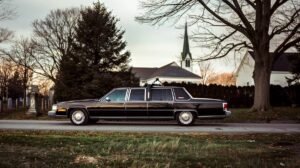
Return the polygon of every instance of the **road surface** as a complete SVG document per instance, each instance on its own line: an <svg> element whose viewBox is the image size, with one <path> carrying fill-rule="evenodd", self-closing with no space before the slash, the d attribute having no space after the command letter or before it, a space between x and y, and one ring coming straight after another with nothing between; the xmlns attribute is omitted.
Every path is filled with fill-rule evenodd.
<svg viewBox="0 0 300 168"><path fill-rule="evenodd" d="M83 126L75 126L70 123L70 121L60 121L32 120L0 120L0 130L50 130L69 131L73 131L77 130L80 131L119 132L166 132L170 133L183 132L189 132L212 133L300 133L300 124L257 123L202 123L199 121L193 126L184 127L182 126L178 126L175 121L136 121L132 122L126 121L101 121L96 124Z"/></svg>

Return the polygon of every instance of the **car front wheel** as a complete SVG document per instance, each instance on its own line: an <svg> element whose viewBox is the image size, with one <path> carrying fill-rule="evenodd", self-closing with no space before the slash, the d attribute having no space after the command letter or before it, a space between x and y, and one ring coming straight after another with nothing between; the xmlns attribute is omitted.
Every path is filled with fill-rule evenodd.
<svg viewBox="0 0 300 168"><path fill-rule="evenodd" d="M76 109L72 111L70 117L71 122L75 125L83 125L87 124L89 116L88 118L88 115L85 110L81 109Z"/></svg>
<svg viewBox="0 0 300 168"><path fill-rule="evenodd" d="M188 126L188 125L192 125L194 123L195 119L195 118L192 112L186 111L181 111L183 112L179 112L176 117L176 119L179 125Z"/></svg>

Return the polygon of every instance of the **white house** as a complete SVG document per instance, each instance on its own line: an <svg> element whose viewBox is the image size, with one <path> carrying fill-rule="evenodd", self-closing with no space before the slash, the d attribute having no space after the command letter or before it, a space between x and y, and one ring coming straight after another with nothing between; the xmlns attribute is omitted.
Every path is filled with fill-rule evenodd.
<svg viewBox="0 0 300 168"><path fill-rule="evenodd" d="M285 78L290 78L293 76L290 71L291 65L291 63L288 58L292 56L296 56L300 53L285 53L279 57L274 64L272 70L271 74L270 83L273 85L288 86L287 79ZM246 52L246 53L242 59L240 64L236 72L236 85L239 86L247 86L254 85L253 75L254 67L254 56L253 52L249 51L250 52Z"/></svg>
<svg viewBox="0 0 300 168"><path fill-rule="evenodd" d="M179 82L177 83L186 82L195 83L199 84L201 79L201 77L185 69L180 67L177 63L174 62L158 68L132 67L132 72L136 77L140 79L140 86L142 86L146 84L146 83L151 84L152 84L158 77L161 82Z"/></svg>
<svg viewBox="0 0 300 168"><path fill-rule="evenodd" d="M183 45L183 49L181 53L180 63L180 67L177 63L173 62L158 68L135 67L132 67L132 71L135 76L140 79L140 86L142 86L146 84L146 83L151 84L152 84L158 77L161 82L175 82L179 83L184 82L197 83L198 85L201 81L201 77L193 73L193 60L191 52L190 52L188 35L187 28L187 24L185 24L184 40Z"/></svg>

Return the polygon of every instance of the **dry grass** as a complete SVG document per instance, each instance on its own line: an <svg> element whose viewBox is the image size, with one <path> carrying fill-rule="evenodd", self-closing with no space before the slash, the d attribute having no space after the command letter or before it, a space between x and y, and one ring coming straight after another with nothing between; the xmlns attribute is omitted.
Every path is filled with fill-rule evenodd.
<svg viewBox="0 0 300 168"><path fill-rule="evenodd" d="M224 122L300 122L300 107L294 107L296 108L290 107L275 107L271 110L266 112L249 112L249 109L230 109L232 112L232 116L228 118L225 119Z"/></svg>
<svg viewBox="0 0 300 168"><path fill-rule="evenodd" d="M297 167L300 163L300 138L299 134L257 134L237 135L225 134L227 135L190 134L132 133L105 133L85 132L23 131L16 131L8 132L2 131L0 134L0 167L105 167L198 167L282 167Z"/></svg>

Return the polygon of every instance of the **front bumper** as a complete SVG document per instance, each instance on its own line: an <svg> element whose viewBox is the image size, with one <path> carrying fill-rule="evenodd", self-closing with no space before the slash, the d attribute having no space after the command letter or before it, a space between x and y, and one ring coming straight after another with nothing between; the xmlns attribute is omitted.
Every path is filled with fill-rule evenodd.
<svg viewBox="0 0 300 168"><path fill-rule="evenodd" d="M51 117L56 117L56 111L50 110L52 111L48 111L48 116Z"/></svg>
<svg viewBox="0 0 300 168"><path fill-rule="evenodd" d="M67 117L67 113L65 112L61 112L57 113L57 111L50 110L52 111L48 111L48 116L51 117Z"/></svg>

